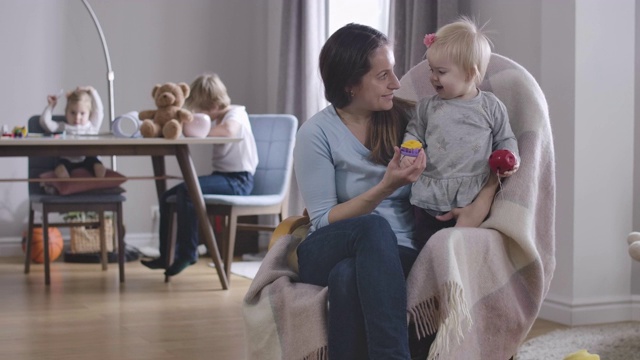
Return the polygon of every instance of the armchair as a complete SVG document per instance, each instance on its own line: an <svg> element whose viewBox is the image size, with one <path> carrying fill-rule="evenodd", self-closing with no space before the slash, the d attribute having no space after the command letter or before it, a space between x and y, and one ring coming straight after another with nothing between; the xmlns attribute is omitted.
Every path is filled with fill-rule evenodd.
<svg viewBox="0 0 640 360"><path fill-rule="evenodd" d="M555 265L554 249L555 195L555 166L553 144L546 100L536 81L522 66L503 56L493 54L481 89L493 92L507 107L512 128L519 142L521 165L518 172L504 181L493 203L490 215L479 228L446 228L434 234L422 250L407 279L408 317L411 326L420 338L437 332L428 359L510 359L531 328L549 288ZM275 231L267 255L244 300L249 358L276 359L326 358L326 314L327 288L298 283L296 249L308 230L308 216L287 218ZM434 94L428 80L428 63L424 61L410 70L401 80L401 88L395 95L415 100Z"/></svg>

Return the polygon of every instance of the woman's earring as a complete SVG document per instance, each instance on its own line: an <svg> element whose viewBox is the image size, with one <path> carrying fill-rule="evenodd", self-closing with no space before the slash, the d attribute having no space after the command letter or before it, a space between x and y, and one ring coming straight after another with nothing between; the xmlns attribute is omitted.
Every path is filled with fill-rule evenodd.
<svg viewBox="0 0 640 360"><path fill-rule="evenodd" d="M351 89L349 92L349 95L352 99L354 97L354 93Z"/></svg>

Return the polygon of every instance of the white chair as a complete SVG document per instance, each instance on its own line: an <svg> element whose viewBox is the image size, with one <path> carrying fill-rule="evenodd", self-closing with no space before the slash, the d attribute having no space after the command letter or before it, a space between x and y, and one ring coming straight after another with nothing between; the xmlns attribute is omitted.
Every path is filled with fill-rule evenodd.
<svg viewBox="0 0 640 360"><path fill-rule="evenodd" d="M254 177L254 186L250 195L243 196L231 195L203 195L211 225L215 216L223 216L225 225L221 242L221 251L226 275L230 272L237 230L265 230L274 231L277 225L264 225L238 222L238 217L243 216L266 215L277 215L279 224L286 216L286 206L293 166L293 151L298 122L296 116L285 114L264 114L260 115L250 115L249 118L256 143L259 162ZM176 241L171 224L169 228L170 238L167 251L167 268L172 264ZM169 197L168 202L175 203L175 197ZM164 281L169 281L167 276Z"/></svg>

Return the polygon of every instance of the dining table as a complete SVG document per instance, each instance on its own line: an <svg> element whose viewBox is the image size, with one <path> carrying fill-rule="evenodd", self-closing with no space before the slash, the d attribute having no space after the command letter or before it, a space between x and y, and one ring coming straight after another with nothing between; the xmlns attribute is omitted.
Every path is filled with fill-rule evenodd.
<svg viewBox="0 0 640 360"><path fill-rule="evenodd" d="M228 276L224 269L212 226L208 218L202 192L189 148L189 146L223 144L241 141L241 138L213 137L196 138L192 137L181 137L176 139L117 137L112 134L84 135L63 135L49 136L41 134L30 133L23 137L5 138L0 139L0 157L60 156L75 156L79 155L90 156L150 156L153 169L153 177L147 177L155 182L156 190L159 202L162 195L167 189L166 181L167 177L165 162L165 156L175 156L192 201L202 235L216 269L221 286L225 291L229 286ZM16 180L39 181L35 179L14 179Z"/></svg>

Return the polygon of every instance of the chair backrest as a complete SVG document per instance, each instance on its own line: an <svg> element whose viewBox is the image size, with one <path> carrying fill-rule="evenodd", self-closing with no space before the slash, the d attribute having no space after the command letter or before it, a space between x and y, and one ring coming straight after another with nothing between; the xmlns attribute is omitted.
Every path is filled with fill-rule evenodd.
<svg viewBox="0 0 640 360"><path fill-rule="evenodd" d="M29 178L37 178L41 174L48 171L52 171L56 165L58 157L38 157L32 156L28 158L28 174ZM47 133L40 124L40 115L32 115L28 121L28 133ZM29 182L29 194L45 194L38 182ZM54 115L52 120L60 122L66 121L65 117L60 115Z"/></svg>
<svg viewBox="0 0 640 360"><path fill-rule="evenodd" d="M293 166L293 151L298 122L296 116L285 114L261 114L257 115L250 115L249 118L256 143L259 160L254 178L254 187L251 195L276 195L285 196L288 190Z"/></svg>

